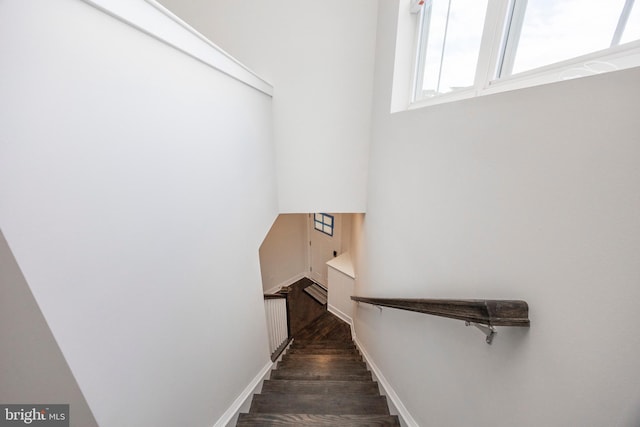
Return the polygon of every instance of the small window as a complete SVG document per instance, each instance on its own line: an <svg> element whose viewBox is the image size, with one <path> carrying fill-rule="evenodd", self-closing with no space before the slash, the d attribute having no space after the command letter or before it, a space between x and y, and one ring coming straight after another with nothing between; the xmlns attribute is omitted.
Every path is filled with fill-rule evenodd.
<svg viewBox="0 0 640 427"><path fill-rule="evenodd" d="M334 221L334 217L331 215L323 213L314 213L314 229L326 234L333 237Z"/></svg>

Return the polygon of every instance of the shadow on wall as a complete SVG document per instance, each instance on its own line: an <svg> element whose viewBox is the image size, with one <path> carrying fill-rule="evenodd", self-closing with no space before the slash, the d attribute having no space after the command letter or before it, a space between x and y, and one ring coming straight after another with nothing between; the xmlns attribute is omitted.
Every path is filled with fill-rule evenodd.
<svg viewBox="0 0 640 427"><path fill-rule="evenodd" d="M336 256L349 251L352 239L351 234L353 214L341 213L334 213L330 214L332 222L332 235L318 231L314 227L313 214L302 213L300 214L281 214L277 217L259 249L260 265L264 293L273 293L281 287L290 285L304 277L309 277L326 286L327 276L326 262ZM312 275L310 267L317 273Z"/></svg>
<svg viewBox="0 0 640 427"><path fill-rule="evenodd" d="M0 390L0 403L5 404L70 404L70 427L97 427L98 425L32 293L1 231L0 234L0 343L0 376L2 383Z"/></svg>

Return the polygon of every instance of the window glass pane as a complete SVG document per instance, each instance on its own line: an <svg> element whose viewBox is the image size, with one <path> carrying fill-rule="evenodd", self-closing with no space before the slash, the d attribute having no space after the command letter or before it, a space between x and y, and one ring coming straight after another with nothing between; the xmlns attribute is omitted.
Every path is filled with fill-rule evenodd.
<svg viewBox="0 0 640 427"><path fill-rule="evenodd" d="M487 5L487 0L433 0L425 11L425 28L428 32L425 55L423 86L423 92L428 96L449 92L456 89L472 86L474 82Z"/></svg>
<svg viewBox="0 0 640 427"><path fill-rule="evenodd" d="M438 83L440 71L440 64L444 40L444 36L447 19L448 1L442 1L434 0L431 4L425 11L425 19L424 24L428 33L425 54L423 91L428 91L428 95L434 95L438 93Z"/></svg>
<svg viewBox="0 0 640 427"><path fill-rule="evenodd" d="M525 13L519 41L516 50L512 74L565 60L610 47L624 5L626 0L528 0ZM513 28L510 35L514 33Z"/></svg>
<svg viewBox="0 0 640 427"><path fill-rule="evenodd" d="M625 27L625 30L621 39L621 43L625 43L640 39L640 5L638 4L638 0L636 0Z"/></svg>
<svg viewBox="0 0 640 427"><path fill-rule="evenodd" d="M334 217L331 215L320 213L314 213L314 228L319 231L324 233L330 236L333 236Z"/></svg>

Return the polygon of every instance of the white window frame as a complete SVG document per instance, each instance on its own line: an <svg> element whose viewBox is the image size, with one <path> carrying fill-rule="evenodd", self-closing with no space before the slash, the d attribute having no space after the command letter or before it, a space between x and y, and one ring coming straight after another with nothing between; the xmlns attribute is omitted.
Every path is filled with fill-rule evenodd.
<svg viewBox="0 0 640 427"><path fill-rule="evenodd" d="M421 92L423 65L421 59L424 54L421 41L426 38L422 30L422 22L425 8L423 7L417 15L418 22L417 26L414 74L411 101L408 109L413 109L481 96L561 81L601 73L593 66L600 63L613 64L619 70L640 66L640 40L627 43L505 77L500 77L498 68L504 63L502 55L508 56L507 61L514 56L517 44L507 45L507 30L511 25L522 26L526 1L508 0L489 0L479 54L474 83L472 87L457 90L427 98L418 96ZM618 28L612 39L619 40L621 33ZM624 13L628 15L630 8ZM516 19L512 24L511 19Z"/></svg>

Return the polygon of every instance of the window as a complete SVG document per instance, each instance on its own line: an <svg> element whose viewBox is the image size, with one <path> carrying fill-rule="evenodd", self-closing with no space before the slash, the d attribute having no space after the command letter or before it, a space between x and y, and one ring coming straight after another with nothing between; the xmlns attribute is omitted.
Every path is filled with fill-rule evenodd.
<svg viewBox="0 0 640 427"><path fill-rule="evenodd" d="M333 236L334 222L334 217L331 215L323 213L314 213L314 229L324 233L330 236Z"/></svg>
<svg viewBox="0 0 640 427"><path fill-rule="evenodd" d="M421 17L421 27L420 42L423 47L420 52L418 85L423 95L429 97L459 89L470 87L474 85L476 70L487 5L487 0L452 0L444 1L434 0L427 5Z"/></svg>
<svg viewBox="0 0 640 427"><path fill-rule="evenodd" d="M605 2L593 0L424 0L419 15L418 48L414 84L414 101L431 100L438 102L474 96L636 66L640 65L640 6L632 0L610 0Z"/></svg>
<svg viewBox="0 0 640 427"><path fill-rule="evenodd" d="M592 0L531 0L517 2L514 7L500 76L507 76L609 48L617 46L624 40L629 41L639 38L640 25L629 25L628 19L633 7L633 1L611 0L604 2ZM634 19L638 20L636 12Z"/></svg>

